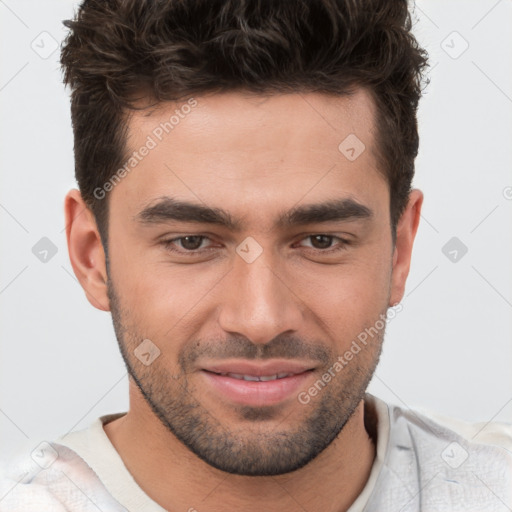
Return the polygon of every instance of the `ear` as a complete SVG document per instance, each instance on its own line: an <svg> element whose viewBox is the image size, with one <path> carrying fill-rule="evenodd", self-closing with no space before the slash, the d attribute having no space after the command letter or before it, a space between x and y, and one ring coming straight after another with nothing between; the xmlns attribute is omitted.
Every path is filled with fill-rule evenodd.
<svg viewBox="0 0 512 512"><path fill-rule="evenodd" d="M103 311L109 311L110 309L106 286L107 278L105 255L99 232L93 214L82 198L79 190L71 189L66 196L65 203L66 235L70 260L75 274L85 292L88 301L95 307Z"/></svg>
<svg viewBox="0 0 512 512"><path fill-rule="evenodd" d="M399 220L397 227L396 239L393 257L393 263L391 285L390 306L398 304L403 297L405 288L406 280L409 273L413 244L419 223L423 198L423 193L419 190L415 189L410 192L407 206Z"/></svg>

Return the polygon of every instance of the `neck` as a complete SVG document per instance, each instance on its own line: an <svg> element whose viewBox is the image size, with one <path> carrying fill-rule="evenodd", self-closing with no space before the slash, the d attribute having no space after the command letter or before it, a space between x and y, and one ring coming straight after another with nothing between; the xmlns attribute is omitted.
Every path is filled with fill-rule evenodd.
<svg viewBox="0 0 512 512"><path fill-rule="evenodd" d="M175 511L220 512L243 510L247 512L275 512L309 510L321 510L325 512L342 512L347 510L361 492L368 478L375 456L375 447L364 426L364 405L362 401L337 438L313 460L302 468L294 472L276 476L254 477L229 474L212 467L197 457L164 427L141 397L131 401L130 411L124 416L104 426L107 435L137 483L149 497L167 510Z"/></svg>

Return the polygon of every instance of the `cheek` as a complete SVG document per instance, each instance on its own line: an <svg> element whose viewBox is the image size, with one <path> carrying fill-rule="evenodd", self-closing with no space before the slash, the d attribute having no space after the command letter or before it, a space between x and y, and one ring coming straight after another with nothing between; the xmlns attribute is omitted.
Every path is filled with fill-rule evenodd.
<svg viewBox="0 0 512 512"><path fill-rule="evenodd" d="M331 334L336 337L355 334L374 322L377 317L387 308L391 281L391 257L387 258L374 257L368 258L361 258L344 265L316 267L315 272L305 269L301 272L296 272L289 274L287 280L292 283L291 288L315 316L330 328Z"/></svg>
<svg viewBox="0 0 512 512"><path fill-rule="evenodd" d="M392 258L386 247L379 244L372 244L347 256L339 265L316 265L310 264L294 271L294 275L289 278L304 290L322 290L317 296L320 301L323 297L327 304L332 301L346 304L353 303L357 304L361 302L369 306L374 303L379 304L386 298L389 291L391 278Z"/></svg>
<svg viewBox="0 0 512 512"><path fill-rule="evenodd" d="M206 315L212 306L212 300L218 288L222 286L222 277L230 268L225 264L211 266L205 265L179 265L167 263L163 257L153 261L134 257L128 260L124 254L112 265L114 269L113 278L123 306L136 321L137 330L144 331L145 336L163 341L171 337L180 339L190 334L186 332L193 326L197 329L199 322L203 322Z"/></svg>

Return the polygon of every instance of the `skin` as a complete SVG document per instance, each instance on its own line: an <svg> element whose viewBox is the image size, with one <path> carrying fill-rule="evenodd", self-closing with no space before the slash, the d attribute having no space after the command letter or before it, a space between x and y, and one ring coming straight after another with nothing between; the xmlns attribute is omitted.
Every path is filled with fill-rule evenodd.
<svg viewBox="0 0 512 512"><path fill-rule="evenodd" d="M167 510L250 511L347 510L366 484L375 456L375 443L364 427L364 392L377 363L384 334L383 329L306 405L294 394L277 405L243 407L221 396L209 384L200 368L213 361L276 358L309 363L314 367L299 388L306 392L366 328L374 325L387 308L398 303L403 295L423 198L421 191L413 190L399 222L394 246L390 224L388 183L378 168L379 158L373 142L374 106L371 96L361 89L349 97L334 97L317 93L278 95L265 98L246 93L234 92L197 97L197 105L110 193L108 276L104 251L94 219L77 190L69 191L65 203L69 252L72 266L92 306L112 313L116 334L130 374L130 411L104 429L138 484L154 500ZM139 213L165 196L225 210L242 225L239 231L199 222L140 222ZM299 206L349 198L371 211L367 217L280 227L275 225L279 215ZM149 115L139 111L129 119L129 150L140 148L158 124L168 119L178 105L165 104ZM146 338L159 348L161 354L147 367L136 358L133 351ZM337 147L352 132L367 148L352 162ZM162 241L189 235L207 235L195 256L186 255L182 239L165 246ZM250 235L263 250L250 264L235 250ZM310 238L319 234L327 235L327 247Z"/></svg>

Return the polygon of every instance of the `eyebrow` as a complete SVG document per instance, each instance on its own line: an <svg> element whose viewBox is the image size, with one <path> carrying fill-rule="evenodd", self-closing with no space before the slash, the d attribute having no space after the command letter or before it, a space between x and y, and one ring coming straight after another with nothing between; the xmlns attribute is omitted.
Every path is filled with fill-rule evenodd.
<svg viewBox="0 0 512 512"><path fill-rule="evenodd" d="M157 203L146 207L135 216L136 220L143 224L155 224L173 221L216 225L224 227L235 232L242 232L242 222L233 218L229 212L220 208L178 200L171 197L166 196L159 199ZM371 209L351 198L343 198L309 205L297 206L279 215L275 224L276 228L287 228L296 226L337 221L350 221L362 219L369 219L374 215Z"/></svg>

